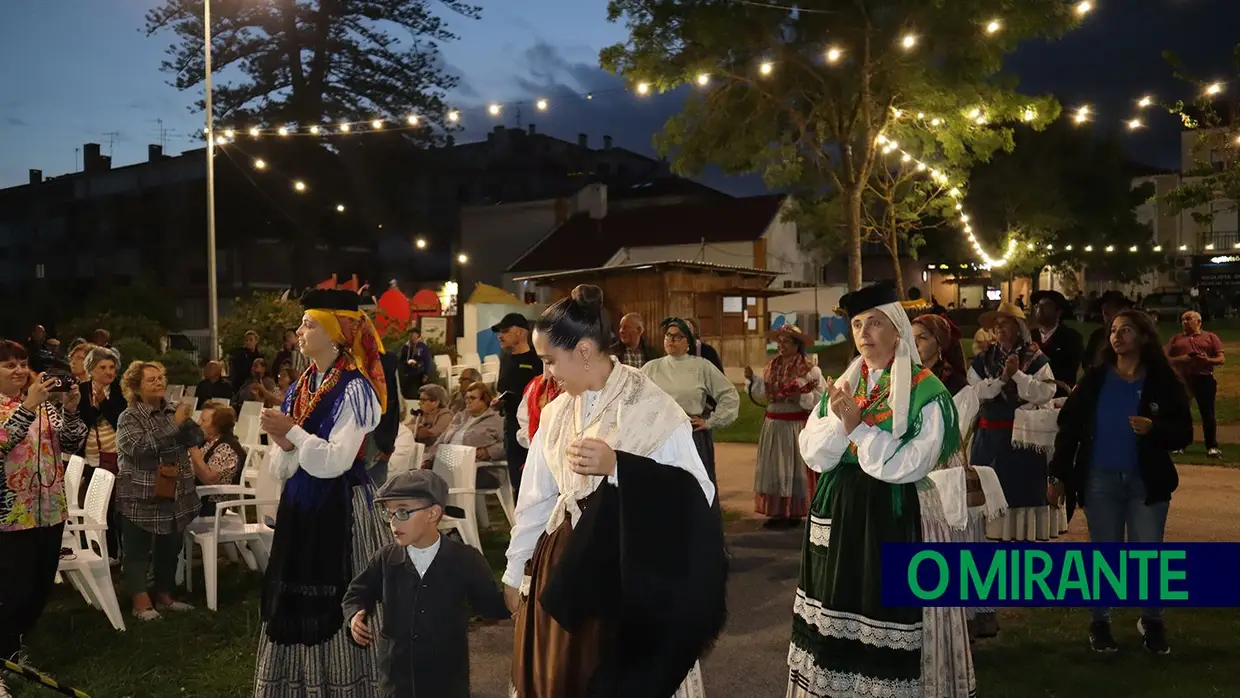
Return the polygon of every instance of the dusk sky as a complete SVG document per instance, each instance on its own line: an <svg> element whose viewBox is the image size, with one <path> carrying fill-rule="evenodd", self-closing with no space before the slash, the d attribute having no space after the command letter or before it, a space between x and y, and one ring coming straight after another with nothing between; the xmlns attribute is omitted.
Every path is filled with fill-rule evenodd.
<svg viewBox="0 0 1240 698"><path fill-rule="evenodd" d="M143 15L160 0L1 0L0 17L0 187L26 183L28 168L42 169L49 177L75 170L75 149L87 142L100 142L116 167L144 160L148 143L159 143L161 119L170 154L196 146L191 136L203 127L200 116L186 110L197 96L171 88L158 68L172 34L145 37ZM499 123L479 107L489 102L550 97L553 109L534 118L540 130L571 140L584 131L596 145L606 133L619 145L651 154L650 137L680 104L676 94L647 99L612 92L587 103L568 94L619 87L622 83L596 67L599 48L623 39L624 27L605 22L606 0L482 0L483 19L475 21L448 16L461 40L443 47L444 59L463 84L453 97L463 106L468 141ZM1112 128L1132 115L1131 102L1147 92L1164 99L1189 95L1188 88L1174 79L1159 53L1164 49L1178 50L1208 78L1227 81L1231 95L1240 90L1229 56L1239 37L1240 3L1235 0L1102 0L1081 28L1058 43L1025 47L1011 62L1026 90L1057 92L1066 109L1088 101L1100 116L1095 128ZM1174 167L1179 149L1176 119L1164 113L1146 115L1153 128L1126 136L1134 160ZM737 193L758 189L752 179L738 182L710 176L707 181ZM513 125L511 112L502 123Z"/></svg>

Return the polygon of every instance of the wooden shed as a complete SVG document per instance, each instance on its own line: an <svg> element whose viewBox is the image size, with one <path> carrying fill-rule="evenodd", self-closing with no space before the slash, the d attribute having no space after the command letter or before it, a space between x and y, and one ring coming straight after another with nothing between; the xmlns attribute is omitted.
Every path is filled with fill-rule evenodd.
<svg viewBox="0 0 1240 698"><path fill-rule="evenodd" d="M675 260L547 273L520 277L514 281L527 281L550 289L552 302L568 296L577 284L594 284L603 289L605 307L613 324L618 324L621 315L632 312L640 314L646 322L647 340L661 349L662 340L658 333L658 323L668 317L694 318L700 323L703 339L718 350L725 368L762 367L766 362L767 298L789 292L767 288L779 272L760 269Z"/></svg>

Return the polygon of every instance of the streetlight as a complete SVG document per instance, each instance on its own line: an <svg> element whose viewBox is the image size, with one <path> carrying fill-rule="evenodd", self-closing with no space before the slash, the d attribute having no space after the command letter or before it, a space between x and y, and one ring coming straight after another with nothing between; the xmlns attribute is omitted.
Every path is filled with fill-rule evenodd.
<svg viewBox="0 0 1240 698"><path fill-rule="evenodd" d="M215 142L213 126L211 20L210 8L211 0L204 0L203 20L204 24L205 110L207 145L206 160L207 220L207 237L208 253L207 262L208 304L211 348L209 353L214 360L220 360L216 246L215 194L214 167L213 163Z"/></svg>

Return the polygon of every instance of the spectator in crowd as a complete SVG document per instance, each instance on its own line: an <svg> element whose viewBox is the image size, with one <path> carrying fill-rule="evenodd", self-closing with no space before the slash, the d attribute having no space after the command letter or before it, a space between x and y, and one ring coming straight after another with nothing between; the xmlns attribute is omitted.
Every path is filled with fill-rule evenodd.
<svg viewBox="0 0 1240 698"><path fill-rule="evenodd" d="M418 394L419 388L432 380L434 369L432 356L428 346L422 341L420 329L416 324L409 328L409 337L407 343L401 346L398 357L399 375L404 397L409 400L413 400Z"/></svg>
<svg viewBox="0 0 1240 698"><path fill-rule="evenodd" d="M48 370L54 357L48 345L48 335L44 326L38 324L32 331L30 336L26 343L26 348L29 359L29 369L37 374Z"/></svg>
<svg viewBox="0 0 1240 698"><path fill-rule="evenodd" d="M445 431L452 420L453 415L448 406L447 392L440 386L435 384L427 384L420 388L418 394L418 404L410 418L405 424L406 428L413 433L417 443L431 445Z"/></svg>
<svg viewBox="0 0 1240 698"><path fill-rule="evenodd" d="M971 348L973 357L975 358L985 353L991 344L996 340L993 332L984 328L979 328L974 335Z"/></svg>
<svg viewBox="0 0 1240 698"><path fill-rule="evenodd" d="M1126 298L1122 292L1109 290L1100 295L1097 301L1102 317L1102 326L1094 330L1087 341L1083 360L1084 368L1095 366L1100 361L1102 351L1109 343L1111 321L1119 311L1133 307L1132 301Z"/></svg>
<svg viewBox="0 0 1240 698"><path fill-rule="evenodd" d="M219 399L231 401L234 396L234 392L228 381L222 377L222 363L213 360L207 362L203 368L203 380L197 385L195 394L197 401L197 408L201 410L207 402L214 399Z"/></svg>
<svg viewBox="0 0 1240 698"><path fill-rule="evenodd" d="M272 372L279 376L285 369L290 369L295 378L300 376L309 365L309 361L299 350L295 329L287 329L284 334L282 347L273 360Z"/></svg>
<svg viewBox="0 0 1240 698"><path fill-rule="evenodd" d="M1202 316L1195 311L1186 311L1181 318L1183 331L1172 338L1166 347L1166 353L1172 366L1187 385L1196 401L1201 415L1203 434L1208 457L1221 458L1222 454L1218 444L1215 411L1217 384L1214 374L1214 367L1223 365L1225 360L1223 347L1220 339L1214 332L1202 330Z"/></svg>
<svg viewBox="0 0 1240 698"><path fill-rule="evenodd" d="M662 324L665 356L646 363L641 370L656 385L675 400L690 419L694 445L712 483L716 483L713 429L728 427L738 416L740 402L737 390L718 368L703 358L696 355L696 338L687 322L679 318L667 318ZM714 406L708 417L703 416L708 410L708 401Z"/></svg>
<svg viewBox="0 0 1240 698"><path fill-rule="evenodd" d="M476 461L481 462L501 460L505 459L504 419L491 406L494 396L486 383L478 382L467 387L465 391L467 407L455 415L449 425L436 441L426 451L422 467L427 470L433 467L434 459L439 447L445 444L468 446L476 448ZM477 479L477 487L485 489L499 487L499 482L492 473L480 469Z"/></svg>
<svg viewBox="0 0 1240 698"><path fill-rule="evenodd" d="M465 368L460 374L458 378L458 387L450 399L449 406L453 413L457 413L465 409L466 404L465 393L466 388L474 383L482 382L482 376L480 371L474 368Z"/></svg>
<svg viewBox="0 0 1240 698"><path fill-rule="evenodd" d="M118 461L116 432L121 415L128 405L123 392L115 383L118 373L118 360L111 350L96 346L87 356L84 364L90 378L78 385L81 396L79 411L88 431L80 452L88 466L84 473L77 504L83 504L87 489L96 469L100 468L114 474L118 474ZM120 562L121 554L120 525L115 506L116 490L114 486L108 510L107 546L114 563Z"/></svg>
<svg viewBox="0 0 1240 698"><path fill-rule="evenodd" d="M266 360L260 356L251 363L249 377L233 397L232 406L239 412L245 402L254 401L263 403L263 407L275 407L282 403L283 395L277 394L276 382L268 375Z"/></svg>
<svg viewBox="0 0 1240 698"><path fill-rule="evenodd" d="M911 327L921 365L929 369L944 385L953 396L967 386L967 373L961 343L961 333L955 324L945 316L933 313L920 315L912 320Z"/></svg>
<svg viewBox="0 0 1240 698"><path fill-rule="evenodd" d="M502 401L504 427L504 450L507 456L509 476L515 494L519 489L521 473L527 456L527 450L519 444L517 437L520 428L517 416L524 391L529 382L543 373L543 364L537 353L530 346L530 331L528 319L518 313L509 313L491 329L497 334L503 353L501 358L497 385Z"/></svg>
<svg viewBox="0 0 1240 698"><path fill-rule="evenodd" d="M693 336L699 340L695 345L695 355L708 361L716 367L721 373L725 371L716 348L700 340L700 326L696 319L692 318L684 318L688 324Z"/></svg>
<svg viewBox="0 0 1240 698"><path fill-rule="evenodd" d="M278 396L285 396L298 377L290 367L286 366L280 369L276 382L277 392Z"/></svg>
<svg viewBox="0 0 1240 698"><path fill-rule="evenodd" d="M246 459L246 452L234 432L237 419L237 412L228 406L212 403L205 406L199 416L198 423L202 430L205 441L201 447L191 447L189 453L196 481L202 485L222 485L237 484ZM236 498L228 495L211 495L202 500L199 517L214 517L216 502Z"/></svg>
<svg viewBox="0 0 1240 698"><path fill-rule="evenodd" d="M79 343L75 343L69 351L68 358L70 369L75 379L80 383L90 379L89 373L85 366L86 357L96 346L83 340Z"/></svg>
<svg viewBox="0 0 1240 698"><path fill-rule="evenodd" d="M30 665L22 650L22 641L40 617L54 583L69 504L66 500L62 454L77 452L87 430L77 411L81 394L77 391L51 393L52 382L32 373L27 349L15 342L0 339L0 659L16 658L19 663ZM0 671L0 695L8 694Z"/></svg>
<svg viewBox="0 0 1240 698"><path fill-rule="evenodd" d="M162 612L185 612L193 609L189 605L174 599L175 574L185 528L200 512L189 448L202 446L203 430L191 419L192 403L183 400L174 411L165 399L167 381L163 366L157 363L135 361L127 368L122 379L122 387L129 406L121 415L117 431L119 469L116 503L120 513L124 554L122 571L125 587L133 597L133 616L143 621L157 620ZM153 582L154 602L147 588L147 572L152 566L154 573Z"/></svg>
<svg viewBox="0 0 1240 698"><path fill-rule="evenodd" d="M117 357L118 363L124 360L121 354L112 346L110 341L111 337L110 332L102 328L98 328L92 331L88 340L92 344L112 350Z"/></svg>
<svg viewBox="0 0 1240 698"><path fill-rule="evenodd" d="M634 313L628 313L621 318L618 328L618 341L612 344L610 350L622 363L639 369L647 362L662 355L647 342L644 333L644 321L641 315Z"/></svg>
<svg viewBox="0 0 1240 698"><path fill-rule="evenodd" d="M243 346L233 350L230 357L230 378L233 396L239 393L244 385L250 381L251 375L251 369L255 360L263 358L263 354L259 350L259 335L252 330L245 333Z"/></svg>
<svg viewBox="0 0 1240 698"><path fill-rule="evenodd" d="M1085 350L1083 337L1077 330L1064 324L1064 321L1073 319L1072 305L1062 293L1052 290L1040 290L1031 295L1035 325L1031 330L1032 339L1038 345L1041 352L1048 358L1057 388L1056 397L1063 397L1069 394L1076 384Z"/></svg>
<svg viewBox="0 0 1240 698"><path fill-rule="evenodd" d="M1178 475L1170 453L1187 447L1194 438L1188 393L1163 352L1157 329L1149 315L1137 309L1119 310L1110 325L1110 341L1102 350L1100 365L1088 369L1060 412L1047 496L1052 505L1065 499L1069 513L1076 505L1086 508L1089 540L1096 543L1163 543L1171 493L1177 488ZM1138 625L1145 647L1158 655L1170 652L1161 608L1144 608ZM1113 653L1119 649L1111 631L1109 608L1095 607L1089 633L1091 646L1097 652Z"/></svg>
<svg viewBox="0 0 1240 698"><path fill-rule="evenodd" d="M45 347L47 352L53 361L63 361L64 359L61 349L61 344L59 339L53 337L46 340Z"/></svg>
<svg viewBox="0 0 1240 698"><path fill-rule="evenodd" d="M496 621L510 617L501 593L481 552L438 533L438 524L446 511L459 518L464 512L447 504L449 485L435 472L415 470L395 475L374 497L391 528L395 540L376 552L365 570L354 578L343 599L343 607L353 641L365 648L377 641L380 655L393 660L380 662L379 693L385 696L424 696L436 698L470 698L469 624L471 612ZM381 609L384 622L382 634L371 620ZM433 585L424 582L433 563L435 571Z"/></svg>

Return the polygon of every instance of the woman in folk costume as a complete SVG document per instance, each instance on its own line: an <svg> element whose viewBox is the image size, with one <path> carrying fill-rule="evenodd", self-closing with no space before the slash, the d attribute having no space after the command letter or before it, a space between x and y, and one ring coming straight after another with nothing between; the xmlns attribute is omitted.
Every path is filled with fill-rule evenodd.
<svg viewBox="0 0 1240 698"><path fill-rule="evenodd" d="M953 396L957 394L968 385L960 332L956 325L945 316L934 314L922 314L912 319L912 328L917 350L922 366L929 369L944 385Z"/></svg>
<svg viewBox="0 0 1240 698"><path fill-rule="evenodd" d="M578 698L589 696L695 697L704 695L698 659L712 644L726 620L726 561L721 520L710 508L716 492L695 449L689 419L675 401L637 370L609 357L610 325L603 317L601 289L579 285L570 296L555 303L534 323L533 344L553 378L561 383L564 393L546 405L531 443L504 572L505 597L514 613L515 633L511 695L517 698Z"/></svg>
<svg viewBox="0 0 1240 698"><path fill-rule="evenodd" d="M391 540L391 533L373 506L374 486L367 472L362 450L366 435L377 426L387 403L387 388L380 359L383 347L372 321L359 309L356 291L317 289L305 292L301 300L305 313L297 332L299 348L312 361L285 398L282 408L263 410L261 423L276 449L270 468L284 481L270 560L264 579L262 620L254 695L259 698L318 696L344 698L368 698L377 694L375 649L364 649L351 642L340 603L347 588L375 551Z"/></svg>
<svg viewBox="0 0 1240 698"><path fill-rule="evenodd" d="M813 409L819 402L823 389L823 377L819 368L811 363L806 353L813 340L794 325L785 325L771 332L770 337L778 343L777 355L766 368L760 381L756 380L751 368L745 368L749 397L756 403L766 400L764 421L759 437L755 478L755 503L757 512L768 517L765 528L797 527L805 516L817 485L817 474L807 467L798 443L798 437Z"/></svg>
<svg viewBox="0 0 1240 698"><path fill-rule="evenodd" d="M1032 341L1024 313L1018 306L1004 301L996 310L980 315L981 327L994 332L995 340L985 351L974 359L967 380L975 390L980 406L970 454L970 463L975 466L989 466L996 472L1009 508L1004 515L987 524L987 537L993 540L1014 541L1046 541L1066 531L1066 518L1062 510L1049 507L1045 496L1049 457L1046 451L1012 440L1020 407L1047 405L1057 392L1049 361Z"/></svg>
<svg viewBox="0 0 1240 698"><path fill-rule="evenodd" d="M974 694L974 676L963 608L884 607L879 593L882 543L950 542L952 538L937 493L928 476L935 467L947 462L958 449L959 430L951 395L929 369L921 367L906 310L899 304L894 286L886 282L848 294L840 302L849 317L853 337L860 354L837 381L826 380L826 393L800 436L801 451L810 467L823 473L811 509L795 601L787 697L792 698L963 698Z"/></svg>

